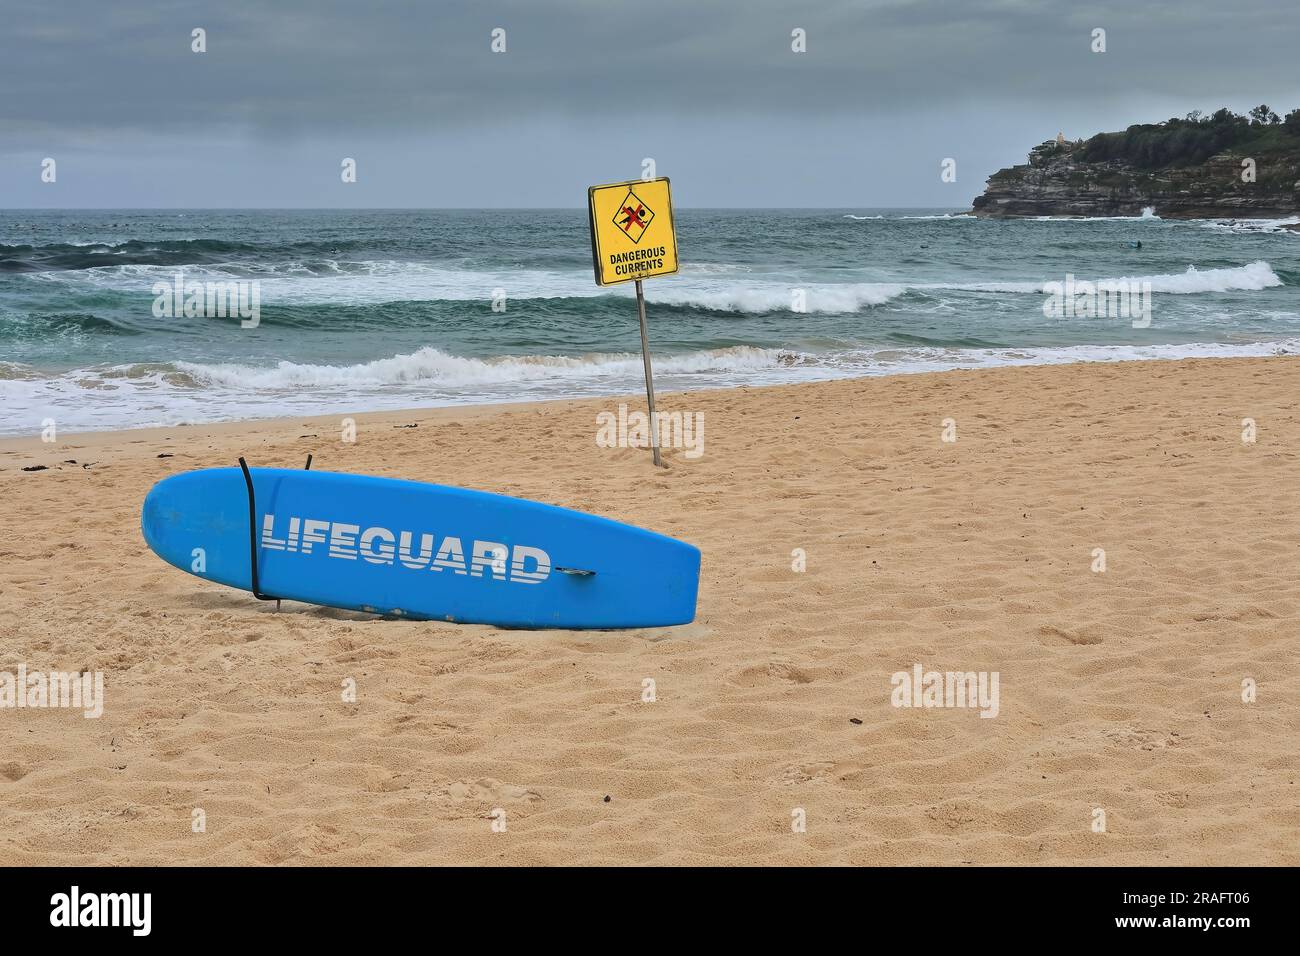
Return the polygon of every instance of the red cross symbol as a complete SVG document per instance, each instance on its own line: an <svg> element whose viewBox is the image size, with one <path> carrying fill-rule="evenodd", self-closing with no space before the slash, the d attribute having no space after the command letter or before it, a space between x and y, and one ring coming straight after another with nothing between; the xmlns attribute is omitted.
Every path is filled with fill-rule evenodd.
<svg viewBox="0 0 1300 956"><path fill-rule="evenodd" d="M643 205L639 204L635 210L630 206L624 206L621 211L627 214L620 224L625 231L630 231L633 225L639 226L644 229L647 224L640 218L645 212Z"/></svg>

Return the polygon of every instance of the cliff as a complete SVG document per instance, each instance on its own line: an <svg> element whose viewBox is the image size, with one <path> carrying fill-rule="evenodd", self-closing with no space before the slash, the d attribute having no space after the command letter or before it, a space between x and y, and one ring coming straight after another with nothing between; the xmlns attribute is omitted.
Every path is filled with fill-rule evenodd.
<svg viewBox="0 0 1300 956"><path fill-rule="evenodd" d="M1048 141L1033 149L1026 164L1000 170L989 177L985 193L974 201L973 214L984 217L1067 216L1136 216L1149 206L1162 218L1277 218L1300 214L1300 109L1281 121L1276 116L1257 123L1223 110L1208 119L1171 120L1162 124L1135 126L1124 132L1099 134L1085 142ZM1254 159L1254 182L1243 182L1243 160Z"/></svg>

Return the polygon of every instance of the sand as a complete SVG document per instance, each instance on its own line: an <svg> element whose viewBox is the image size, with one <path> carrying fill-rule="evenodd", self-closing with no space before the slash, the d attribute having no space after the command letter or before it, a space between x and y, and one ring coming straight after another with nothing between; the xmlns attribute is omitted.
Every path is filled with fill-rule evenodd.
<svg viewBox="0 0 1300 956"><path fill-rule="evenodd" d="M359 415L356 444L339 442L339 416L70 436L53 445L29 439L0 442L0 669L102 670L107 703L98 720L65 709L0 709L0 864L428 864L1300 864L1300 675L1299 358L1008 368L662 396L662 408L705 413L705 454L656 473L643 450L597 448L595 416L619 400ZM623 632L521 631L398 620L290 603L281 610L163 565L140 539L139 504L153 481L184 470L236 462L297 467L311 451L317 468L428 480L523 496L628 521L696 543L704 554L698 620L689 626ZM999 709L893 707L891 674L924 670L998 673ZM1256 420L1257 441L1242 442L1243 418ZM355 704L341 699L347 678L358 686ZM1243 702L1244 680L1256 682L1257 699ZM950 417L958 440L940 440Z"/></svg>

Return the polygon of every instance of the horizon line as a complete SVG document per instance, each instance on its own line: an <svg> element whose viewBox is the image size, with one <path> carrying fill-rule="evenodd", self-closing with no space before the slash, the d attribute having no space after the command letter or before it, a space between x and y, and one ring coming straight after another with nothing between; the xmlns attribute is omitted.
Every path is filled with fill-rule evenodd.
<svg viewBox="0 0 1300 956"><path fill-rule="evenodd" d="M587 211L586 206L465 206L437 207L383 206L356 207L318 206L98 206L20 207L0 207L0 212L50 212L73 211L90 212L133 211L146 212L179 211L207 212L264 211L329 211L333 212L400 211L513 211L517 210L540 211ZM891 205L887 206L868 205L860 206L685 206L674 204L674 210L751 210L796 211L873 210L951 210L970 207L954 206Z"/></svg>

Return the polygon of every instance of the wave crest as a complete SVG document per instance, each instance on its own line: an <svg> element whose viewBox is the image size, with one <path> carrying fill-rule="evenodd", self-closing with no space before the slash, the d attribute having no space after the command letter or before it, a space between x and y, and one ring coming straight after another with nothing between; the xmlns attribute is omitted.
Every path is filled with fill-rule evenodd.
<svg viewBox="0 0 1300 956"><path fill-rule="evenodd" d="M458 357L429 346L412 353L348 366L305 364L282 361L273 367L257 367L232 364L207 365L185 362L176 363L177 368L200 385L266 389L285 389L307 387L368 387L419 382L447 386L490 385L550 380L567 376L588 378L623 377L641 370L641 357L634 353L597 353L576 357L547 355L507 356L485 359ZM668 374L713 371L734 371L778 366L783 350L737 346L656 359L656 371Z"/></svg>

